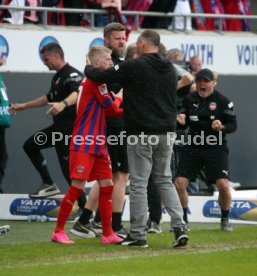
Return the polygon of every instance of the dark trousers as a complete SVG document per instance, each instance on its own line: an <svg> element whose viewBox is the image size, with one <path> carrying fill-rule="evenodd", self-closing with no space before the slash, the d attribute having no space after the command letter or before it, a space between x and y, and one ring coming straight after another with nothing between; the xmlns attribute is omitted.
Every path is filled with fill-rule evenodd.
<svg viewBox="0 0 257 276"><path fill-rule="evenodd" d="M148 209L149 211L149 218L151 222L155 222L159 225L162 215L161 202L161 198L150 176L148 183L147 190Z"/></svg>
<svg viewBox="0 0 257 276"><path fill-rule="evenodd" d="M39 131L30 137L26 140L23 146L24 150L30 159L35 168L41 176L43 182L49 184L53 184L53 181L51 177L44 157L41 150L54 147L56 151L59 162L63 175L70 186L71 182L69 172L69 145L67 137L71 135L73 126L72 124L68 125L64 127L59 127L54 124ZM79 208L83 209L86 202L86 197L84 193L78 199ZM59 141L52 140L52 136L58 138L62 136L64 138ZM37 139L39 133L43 133L38 144ZM45 143L41 142L45 140ZM53 134L58 133L60 134Z"/></svg>
<svg viewBox="0 0 257 276"><path fill-rule="evenodd" d="M81 24L82 14L76 13L65 13L65 17L66 25L71 26L80 26ZM82 9L84 8L84 0L64 0L63 3L65 8Z"/></svg>

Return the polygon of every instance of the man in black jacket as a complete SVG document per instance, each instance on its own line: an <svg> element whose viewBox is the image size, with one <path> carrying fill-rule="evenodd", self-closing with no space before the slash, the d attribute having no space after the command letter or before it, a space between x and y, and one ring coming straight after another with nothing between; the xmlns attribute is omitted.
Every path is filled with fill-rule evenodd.
<svg viewBox="0 0 257 276"><path fill-rule="evenodd" d="M176 71L169 61L161 57L158 53L158 49L160 42L160 37L157 32L150 30L146 30L140 34L137 40L138 59L126 61L114 67L104 71L96 69L91 66L86 66L85 71L86 76L92 79L93 81L112 82L118 81L122 86L124 90L124 121L127 134L127 147L130 177L130 216L131 226L130 233L124 240L121 245L144 247L148 247L146 239L147 205L147 185L150 174L161 196L167 211L172 216L172 226L175 230L175 239L173 243L173 247L179 247L187 244L188 238L185 228L185 224L182 217L182 208L175 187L171 181L170 163L173 144L175 139L176 109L175 97L176 99L177 76ZM124 137L119 135L118 143L123 143Z"/></svg>
<svg viewBox="0 0 257 276"><path fill-rule="evenodd" d="M207 182L216 183L219 192L219 205L221 209L221 230L228 232L234 231L228 221L228 217L230 209L231 199L231 194L229 186L228 155L228 151L226 137L226 133L231 133L235 131L237 127L237 122L233 107L233 103L214 89L216 82L213 72L208 69L202 69L196 75L196 83L197 91L189 94L184 100L182 108L178 117L178 122L185 127L189 127L188 140L185 144L179 164L177 175L175 182L176 187L178 191L184 212L184 220L188 222L187 214L188 200L187 187L190 180L194 179L203 165L205 168Z"/></svg>

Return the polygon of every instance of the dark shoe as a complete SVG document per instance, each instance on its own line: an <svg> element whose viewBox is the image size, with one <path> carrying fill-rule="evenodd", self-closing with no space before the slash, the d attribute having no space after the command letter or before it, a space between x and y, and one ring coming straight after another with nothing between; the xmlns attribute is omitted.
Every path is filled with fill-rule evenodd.
<svg viewBox="0 0 257 276"><path fill-rule="evenodd" d="M3 225L5 226L0 226L0 236L4 235L8 233L10 229L10 226L8 225Z"/></svg>
<svg viewBox="0 0 257 276"><path fill-rule="evenodd" d="M150 233L155 233L159 234L157 233L162 233L161 225L156 223L157 222L150 222L149 228L148 228L147 232Z"/></svg>
<svg viewBox="0 0 257 276"><path fill-rule="evenodd" d="M42 198L55 195L60 193L60 191L57 186L56 184L48 185L50 184L43 183L38 189L35 193L29 194L29 197L32 198Z"/></svg>
<svg viewBox="0 0 257 276"><path fill-rule="evenodd" d="M179 247L186 246L189 239L189 238L187 234L187 230L185 228L181 227L176 227L178 228L174 228L174 238L175 238L173 242L173 247L175 248Z"/></svg>
<svg viewBox="0 0 257 276"><path fill-rule="evenodd" d="M92 229L93 227L94 232L98 233L100 236L102 233L102 226L101 222L95 222L94 219L91 223Z"/></svg>
<svg viewBox="0 0 257 276"><path fill-rule="evenodd" d="M85 238L94 238L99 236L99 234L95 232L91 225L91 223L85 224L87 225L82 225L78 220L73 226L73 228L69 231L75 235Z"/></svg>
<svg viewBox="0 0 257 276"><path fill-rule="evenodd" d="M129 233L127 229L123 226L122 226L120 230L116 231L113 232L117 233L115 234L121 238L124 238L122 239L126 238Z"/></svg>
<svg viewBox="0 0 257 276"><path fill-rule="evenodd" d="M233 227L232 226L229 222L228 219L224 219L226 220L221 220L220 229L225 232L231 232L233 231Z"/></svg>
<svg viewBox="0 0 257 276"><path fill-rule="evenodd" d="M143 248L147 248L149 247L146 240L136 240L131 238L129 234L124 240L119 243L118 244L118 245L127 246L139 247Z"/></svg>
<svg viewBox="0 0 257 276"><path fill-rule="evenodd" d="M185 226L184 226L186 231L189 232L190 230L190 228L189 223L186 223ZM174 232L174 228L172 226L169 231L172 232Z"/></svg>

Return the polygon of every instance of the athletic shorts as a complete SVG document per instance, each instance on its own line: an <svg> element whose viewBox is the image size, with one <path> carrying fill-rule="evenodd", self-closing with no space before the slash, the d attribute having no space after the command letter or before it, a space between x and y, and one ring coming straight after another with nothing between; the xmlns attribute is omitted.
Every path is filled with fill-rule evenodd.
<svg viewBox="0 0 257 276"><path fill-rule="evenodd" d="M224 178L229 179L228 166L228 148L224 146L225 147L215 147L210 149L208 148L197 148L188 146L184 146L182 150L181 157L176 175L176 177L183 177L187 178L191 180L195 180L201 169L204 167L207 182L215 183L217 179Z"/></svg>
<svg viewBox="0 0 257 276"><path fill-rule="evenodd" d="M73 179L80 179L88 181L108 179L112 179L112 171L111 164L109 156L99 156L84 152L70 151L69 167L70 169L70 178Z"/></svg>
<svg viewBox="0 0 257 276"><path fill-rule="evenodd" d="M108 143L108 152L110 156L112 167L112 171L113 173L120 172L128 173L129 172L128 168L128 164L127 149L126 137L124 137L121 144L120 140L122 139L118 139L119 143L118 141L117 145L110 145L112 144ZM123 131L119 129L116 130L112 129L107 130L107 136L114 135L117 137L119 137L120 131Z"/></svg>

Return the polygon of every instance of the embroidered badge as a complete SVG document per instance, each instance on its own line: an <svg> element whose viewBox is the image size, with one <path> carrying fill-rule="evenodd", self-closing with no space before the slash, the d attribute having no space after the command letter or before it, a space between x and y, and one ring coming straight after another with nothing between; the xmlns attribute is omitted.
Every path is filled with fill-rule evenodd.
<svg viewBox="0 0 257 276"><path fill-rule="evenodd" d="M80 174L82 174L84 171L85 167L81 165L77 166L76 170L77 168L77 173Z"/></svg>
<svg viewBox="0 0 257 276"><path fill-rule="evenodd" d="M107 85L105 84L103 84L98 87L100 92L102 96L107 95L108 91L107 89Z"/></svg>
<svg viewBox="0 0 257 276"><path fill-rule="evenodd" d="M211 102L209 105L209 109L213 111L214 110L216 110L217 106L218 105L214 102Z"/></svg>

